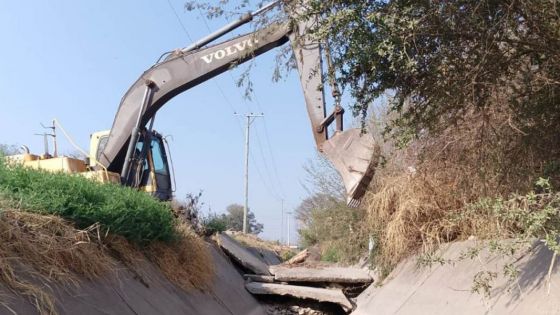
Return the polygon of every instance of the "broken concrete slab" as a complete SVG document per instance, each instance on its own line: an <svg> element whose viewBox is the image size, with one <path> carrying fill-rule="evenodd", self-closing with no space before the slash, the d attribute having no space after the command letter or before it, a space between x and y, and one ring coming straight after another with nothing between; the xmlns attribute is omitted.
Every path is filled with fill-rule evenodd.
<svg viewBox="0 0 560 315"><path fill-rule="evenodd" d="M218 243L223 250L231 257L242 266L256 274L262 275L266 275L270 276L269 267L266 263L257 256L252 253L242 245L226 234L220 233L216 237Z"/></svg>
<svg viewBox="0 0 560 315"><path fill-rule="evenodd" d="M282 261L279 257L274 251L266 249L254 247L246 247L247 249L262 260L268 265L275 265L280 264L283 262Z"/></svg>
<svg viewBox="0 0 560 315"><path fill-rule="evenodd" d="M316 268L305 267L271 266L270 271L274 276L276 281L293 282L323 282L347 284L361 284L373 282L373 279L367 271L355 268L333 267L314 267Z"/></svg>
<svg viewBox="0 0 560 315"><path fill-rule="evenodd" d="M244 274L243 277L247 280L249 280L255 282L274 283L274 276L269 276L250 274Z"/></svg>
<svg viewBox="0 0 560 315"><path fill-rule="evenodd" d="M309 299L321 302L326 302L338 304L346 311L352 310L352 305L340 289L329 289L310 287L290 285L269 283L250 282L245 285L246 289L251 293L255 295L272 295L289 296L302 299Z"/></svg>
<svg viewBox="0 0 560 315"><path fill-rule="evenodd" d="M307 248L302 251L301 251L293 257L286 262L286 264L290 265L303 263L307 258L309 254L308 251L308 249Z"/></svg>

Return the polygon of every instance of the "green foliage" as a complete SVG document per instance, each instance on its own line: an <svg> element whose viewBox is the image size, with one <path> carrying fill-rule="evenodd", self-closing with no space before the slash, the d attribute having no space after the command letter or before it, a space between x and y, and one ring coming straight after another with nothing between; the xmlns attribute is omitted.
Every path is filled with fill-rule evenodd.
<svg viewBox="0 0 560 315"><path fill-rule="evenodd" d="M480 271L476 273L473 280L473 284L471 288L471 292L483 295L484 297L489 298L491 293L492 286L492 282L497 278L497 273L484 270L485 271Z"/></svg>
<svg viewBox="0 0 560 315"><path fill-rule="evenodd" d="M449 262L450 261L445 260L442 256L434 252L426 252L419 256L416 262L417 267L431 267L438 264L443 265Z"/></svg>
<svg viewBox="0 0 560 315"><path fill-rule="evenodd" d="M14 145L0 144L0 157L5 156L7 156L15 154L18 152L18 148Z"/></svg>
<svg viewBox="0 0 560 315"><path fill-rule="evenodd" d="M226 209L227 214L224 217L227 223L227 228L236 231L242 231L243 227L243 212L244 206L237 204L230 204ZM248 228L248 232L252 234L257 234L261 233L264 227L262 223L258 223L253 212L248 208L247 218Z"/></svg>
<svg viewBox="0 0 560 315"><path fill-rule="evenodd" d="M327 262L336 263L340 261L341 259L341 255L339 251L338 251L336 247L328 247L322 254L321 256L321 260Z"/></svg>
<svg viewBox="0 0 560 315"><path fill-rule="evenodd" d="M76 175L70 175L62 173L50 173L43 171L33 170L18 166L8 166L0 160L0 192L3 199L7 199L11 204L25 210L43 214L53 214L75 222L77 228L85 228L97 223L107 232L124 236L131 241L141 245L154 241L169 241L175 238L174 224L175 220L170 208L167 204L158 201L144 193L129 188L111 184L101 184Z"/></svg>
<svg viewBox="0 0 560 315"><path fill-rule="evenodd" d="M301 245L305 247L318 244L323 250L322 256L329 261L354 262L367 252L368 234L364 224L366 215L365 210L358 208L349 208L344 201L336 200L327 196L318 194L305 199L296 210L296 214L301 226L299 232Z"/></svg>
<svg viewBox="0 0 560 315"><path fill-rule="evenodd" d="M470 205L458 216L451 216L451 221L459 224L461 219L464 223L470 221L473 228L478 231L477 235L493 239L502 238L514 238L521 241L528 241L535 238L545 240L549 248L555 252L559 252L558 243L560 236L560 193L553 192L553 188L547 179L540 178L535 185L542 193L530 192L523 196L514 196L507 200L500 198L484 198ZM501 228L497 230L485 230L482 225L491 225L490 221ZM493 248L500 249L495 244Z"/></svg>
<svg viewBox="0 0 560 315"><path fill-rule="evenodd" d="M560 52L557 48L560 43L560 15L557 7L550 0L494 1L487 0L417 1L398 0L384 1L337 1L310 0L308 6L312 8L300 19L315 19L317 14L322 17L316 28L309 31L310 35L329 42L339 82L350 90L355 102L354 113L364 113L373 101L387 91L394 91L395 99L391 110L401 115L395 119L393 127L413 128L417 132L427 129L437 130L461 120L466 113L493 107L499 95L515 110L511 121L522 124L524 132L535 127L535 123L542 126L557 126L560 118L558 97L560 89Z"/></svg>
<svg viewBox="0 0 560 315"><path fill-rule="evenodd" d="M322 249L322 260L341 262L356 262L367 252L369 236L366 226L366 213L364 209L347 207L345 199L345 190L339 175L326 158L319 156L314 160L310 161L305 167L307 188L312 193L309 197L303 200L295 210L295 214L300 226L299 233L301 245L305 247L317 245Z"/></svg>
<svg viewBox="0 0 560 315"><path fill-rule="evenodd" d="M219 215L214 213L210 213L209 215L203 218L202 223L207 233L207 234L211 234L218 233L226 231L228 228L227 222L228 224L227 218L225 214Z"/></svg>
<svg viewBox="0 0 560 315"><path fill-rule="evenodd" d="M290 260L293 257L298 253L295 252L290 250L286 250L281 252L280 253L280 257L283 262Z"/></svg>
<svg viewBox="0 0 560 315"><path fill-rule="evenodd" d="M496 103L505 103L513 110L509 123L523 133L542 132L546 129L558 127L560 120L560 48L560 9L554 0L518 1L467 0L433 1L384 0L310 0L305 2L305 10L294 10L290 1L267 20L289 17L297 22L303 20L319 21L305 34L328 45L334 69L330 69L343 91L351 94L351 106L355 114L365 118L368 108L374 101L389 91L394 97L390 111L396 114L386 131L405 144L411 131L415 134L425 131L442 131L449 126L461 121L467 113L480 112L496 107ZM258 0L237 2L229 0L211 0L207 1L187 1L186 10L202 10L211 18L244 12L248 8L256 8L264 1ZM290 51L283 51L283 58L277 58L277 67L284 67L293 56Z"/></svg>
<svg viewBox="0 0 560 315"><path fill-rule="evenodd" d="M548 179L540 178L535 182L535 188L539 193L532 191L524 195L513 195L510 199L496 198L483 198L477 202L471 204L461 211L454 214L449 214L447 221L459 229L456 230L468 235L475 235L483 241L472 247L467 248L454 260L445 260L435 251L429 251L420 256L417 263L422 266L430 266L435 263L446 264L452 264L456 261L469 260L479 260L483 254L498 257L507 258L505 263L501 266L503 275L509 284L514 284L520 274L515 254L524 249L531 248L535 240L542 242L550 250L554 253L553 262L560 251L560 193L555 190ZM481 270L474 275L471 291L487 297L490 295L494 280L498 277L498 273L485 270Z"/></svg>
<svg viewBox="0 0 560 315"><path fill-rule="evenodd" d="M208 234L211 234L228 230L237 231L242 231L243 227L243 206L236 204L231 204L226 209L226 213L222 214L211 213L207 216L203 218L202 223ZM247 219L248 221L248 232L255 235L261 233L263 229L263 224L258 223L253 212L248 209Z"/></svg>

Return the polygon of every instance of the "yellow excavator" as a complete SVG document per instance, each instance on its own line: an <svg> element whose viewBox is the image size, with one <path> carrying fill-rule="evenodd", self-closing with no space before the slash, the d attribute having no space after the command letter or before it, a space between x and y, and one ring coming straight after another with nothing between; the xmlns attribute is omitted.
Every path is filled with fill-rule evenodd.
<svg viewBox="0 0 560 315"><path fill-rule="evenodd" d="M343 109L340 105L338 95L334 95L337 101L332 112L327 115L323 84L322 45L311 41L304 33L313 22L294 22L274 23L250 33L211 45L216 39L251 21L254 17L271 9L280 3L276 1L262 7L257 11L248 13L224 27L184 48L164 53L157 62L143 73L122 98L111 129L107 131L96 132L91 135L89 155L86 161L65 156L34 155L27 152L10 158L30 167L75 173L104 182L116 182L145 191L162 200L171 200L173 195L172 173L167 155L168 149L163 137L153 129L156 114L171 98L240 64L290 41L295 57L314 137L318 150L330 160L341 176L345 186L349 205L357 205L371 180L378 160L378 150L371 136L358 129L343 130ZM334 134L329 135L328 128L335 121Z"/></svg>

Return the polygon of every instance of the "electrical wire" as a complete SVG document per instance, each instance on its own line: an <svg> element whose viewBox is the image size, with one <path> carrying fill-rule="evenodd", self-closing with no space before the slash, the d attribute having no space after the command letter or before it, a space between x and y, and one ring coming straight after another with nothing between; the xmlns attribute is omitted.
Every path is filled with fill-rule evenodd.
<svg viewBox="0 0 560 315"><path fill-rule="evenodd" d="M263 126L264 126L265 134L266 145L267 145L269 153L271 157L272 164L274 173L279 186L281 195L285 196L282 184L281 183L280 178L278 174L278 170L271 143L267 126L266 121L266 117L264 117ZM260 103L256 94L255 93L254 98L258 108L262 113L262 107Z"/></svg>
<svg viewBox="0 0 560 315"><path fill-rule="evenodd" d="M177 12L172 4L170 0L167 0L167 2L172 11L173 12L176 19L191 42L193 42L193 40L185 26L182 22Z"/></svg>
<svg viewBox="0 0 560 315"><path fill-rule="evenodd" d="M284 199L284 195L279 178L275 161L270 145L270 141L268 135L268 130L265 123L265 133L267 138L268 150L271 155L271 161L272 161L276 176L276 181L272 176L263 150L262 145L258 132L255 132L261 156L265 169L266 174L269 179L268 181L272 183L272 187L274 187L274 181L280 185L280 192L279 194L275 188L271 189L266 183L263 175L258 166L250 148L250 152L251 158L259 176L265 187L274 198L279 200ZM206 18L203 14L199 7L198 9L197 7L199 15L201 18L208 31L211 32L209 25ZM241 98L246 105L249 112L252 111L249 103L243 95L239 92ZM235 80L230 71L228 74L232 80L235 85ZM257 103L259 110L263 113L262 106ZM225 97L225 93L220 90L220 91ZM231 104L228 105L232 106Z"/></svg>
<svg viewBox="0 0 560 315"><path fill-rule="evenodd" d="M180 25L183 31L191 42L193 42L193 40L190 34L180 18L178 14L170 0L167 0L167 2L174 15L176 19ZM227 105L229 106L233 113L236 113L237 111L230 100L228 98L221 87L215 80L211 80L216 87L219 91L220 94L224 99ZM241 126L241 123L238 117L236 117L237 124L240 132L243 134L243 130ZM209 28L207 24L206 23L207 28ZM200 10L199 8L199 12L200 14Z"/></svg>
<svg viewBox="0 0 560 315"><path fill-rule="evenodd" d="M76 144L72 138L66 131L60 122L55 118L53 121L58 128L62 131L63 134L72 146L86 157L90 155L84 151L86 150L84 150Z"/></svg>
<svg viewBox="0 0 560 315"><path fill-rule="evenodd" d="M286 199L283 196L282 190L280 196L275 189L271 189L267 183L255 159L251 150L250 150L249 154L261 181L271 196L278 200ZM175 17L183 31L191 42L193 42L193 40L170 0L166 0ZM237 111L234 105L229 99L219 84L214 80L212 80L221 95L224 99L226 103L235 114ZM258 142L262 158L270 180L273 184L274 180L268 170L268 166L262 150L262 145L257 133ZM198 7L198 11L208 31L212 32L205 18ZM243 129L239 118L237 115L236 118L237 124L240 132L243 133ZM250 111L251 109L248 103L242 95L241 96ZM270 146L270 142L267 135L267 142L269 146L269 152L272 152ZM274 165L277 179L279 179L276 166ZM234 78L230 72L228 73L235 84ZM271 154L273 163L275 163L274 158ZM259 108L263 109L259 104ZM265 133L267 133L267 129L265 129Z"/></svg>

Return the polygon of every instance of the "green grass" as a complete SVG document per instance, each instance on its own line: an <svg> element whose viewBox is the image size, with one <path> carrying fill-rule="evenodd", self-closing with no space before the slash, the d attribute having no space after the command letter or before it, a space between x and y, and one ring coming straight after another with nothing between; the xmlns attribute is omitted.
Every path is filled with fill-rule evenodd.
<svg viewBox="0 0 560 315"><path fill-rule="evenodd" d="M113 184L102 184L74 175L33 170L19 166L6 166L0 156L0 197L16 208L37 213L57 215L74 222L78 228L85 228L97 222L107 232L120 235L137 244L144 245L152 241L172 241L175 237L175 219L168 204L160 202L146 194L129 188Z"/></svg>

